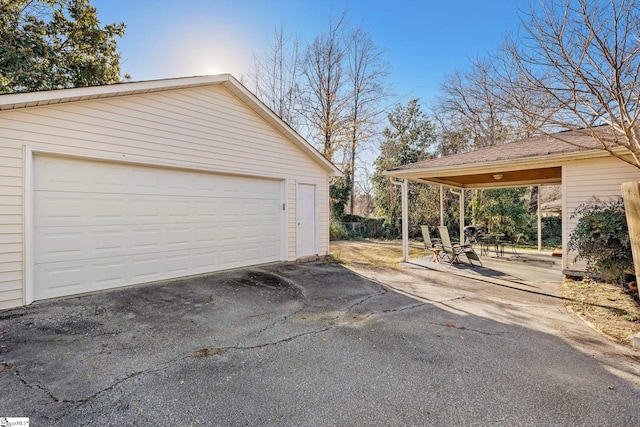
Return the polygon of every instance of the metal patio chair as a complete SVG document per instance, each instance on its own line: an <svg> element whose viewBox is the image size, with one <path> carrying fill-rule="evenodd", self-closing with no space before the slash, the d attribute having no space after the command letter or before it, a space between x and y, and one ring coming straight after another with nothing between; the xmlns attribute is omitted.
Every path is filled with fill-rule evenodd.
<svg viewBox="0 0 640 427"><path fill-rule="evenodd" d="M424 244L424 248L425 252L431 252L431 257L430 261L439 262L446 255L443 250L442 243L434 239L433 242L430 236L428 226L422 224L421 228Z"/></svg>
<svg viewBox="0 0 640 427"><path fill-rule="evenodd" d="M482 262L471 244L460 245L459 243L452 243L449 234L447 226L439 226L438 228L444 253L451 259L450 265L456 262L461 263L460 255L464 255L470 264L475 266L474 261L478 262L479 266L482 266Z"/></svg>

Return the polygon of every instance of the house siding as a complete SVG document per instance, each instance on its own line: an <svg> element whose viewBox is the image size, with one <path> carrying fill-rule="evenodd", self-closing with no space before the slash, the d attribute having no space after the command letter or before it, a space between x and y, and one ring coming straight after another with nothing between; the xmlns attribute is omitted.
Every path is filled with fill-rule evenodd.
<svg viewBox="0 0 640 427"><path fill-rule="evenodd" d="M117 161L125 161L162 166L169 166L206 171L283 179L287 181L287 260L296 260L296 186L298 182L316 184L318 193L319 223L318 249L320 254L328 254L328 196L327 171L227 90L219 85L209 86L13 110L0 111L0 309L22 305L24 298L24 218L25 146L36 152L56 153Z"/></svg>
<svg viewBox="0 0 640 427"><path fill-rule="evenodd" d="M621 190L621 183L640 180L640 169L613 157L586 160L574 161L563 165L562 190L564 203L563 214L563 252L568 255L563 259L563 266L565 270L578 271L586 271L586 264L582 260L574 261L577 253L568 251L569 237L576 226L579 218L571 218L575 211L580 205L589 201L595 197L603 201L612 200L622 195Z"/></svg>

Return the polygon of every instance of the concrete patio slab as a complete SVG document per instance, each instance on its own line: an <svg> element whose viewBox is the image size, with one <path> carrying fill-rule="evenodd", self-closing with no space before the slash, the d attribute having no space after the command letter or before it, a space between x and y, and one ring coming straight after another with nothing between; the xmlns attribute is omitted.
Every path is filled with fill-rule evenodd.
<svg viewBox="0 0 640 427"><path fill-rule="evenodd" d="M446 259L438 263L432 261L430 256L410 260L411 263L419 265L435 270L446 272L454 272L472 277L486 277L503 278L509 280L516 280L536 282L560 283L563 279L562 268L562 258L552 256L552 252L527 249L518 249L517 255L507 249L503 256L497 256L491 250L488 255L481 256L482 266L472 265L466 262L466 258L462 256L463 263L450 264Z"/></svg>

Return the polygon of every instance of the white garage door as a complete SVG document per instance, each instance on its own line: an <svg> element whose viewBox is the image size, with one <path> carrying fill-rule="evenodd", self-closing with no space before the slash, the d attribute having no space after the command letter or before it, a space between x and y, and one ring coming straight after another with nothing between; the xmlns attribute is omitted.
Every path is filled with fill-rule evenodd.
<svg viewBox="0 0 640 427"><path fill-rule="evenodd" d="M282 181L73 159L58 157L34 156L33 200L35 300L42 299L275 261L282 260Z"/></svg>

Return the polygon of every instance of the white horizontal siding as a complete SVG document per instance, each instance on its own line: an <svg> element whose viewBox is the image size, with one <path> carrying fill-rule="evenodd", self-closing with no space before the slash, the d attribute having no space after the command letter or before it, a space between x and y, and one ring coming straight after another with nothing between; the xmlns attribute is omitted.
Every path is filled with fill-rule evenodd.
<svg viewBox="0 0 640 427"><path fill-rule="evenodd" d="M12 122L2 128L7 137L35 146L43 145L63 148L73 146L119 155L126 154L132 156L163 160L169 159L182 162L194 162L199 165L226 167L232 163L238 164L238 173L255 173L257 167L260 172L273 174L273 165L284 164L292 173L300 173L304 178L314 171L322 173L319 167L298 149L286 141L266 123L229 95L218 100L227 102L231 107L207 113L200 104L193 104L180 108L168 104L180 96L189 100L182 92L198 92L194 90L172 93L172 98L168 99L168 93L159 93L135 97L97 101L68 105L62 105L15 112ZM199 89L214 94L221 92L226 93L223 88ZM141 115L134 121L128 117L135 108ZM111 117L124 117L119 121L113 121ZM245 108L242 114L237 113L237 108ZM250 160L243 167L242 159Z"/></svg>
<svg viewBox="0 0 640 427"><path fill-rule="evenodd" d="M621 195L621 183L640 180L640 169L613 157L603 158L570 162L563 166L563 174L562 181L564 206L563 219L563 252L569 255L564 258L564 269L583 271L587 268L582 260L574 261L576 253L569 253L567 248L569 237L574 229L579 218L571 218L577 208L581 205L597 198L603 201L614 200Z"/></svg>
<svg viewBox="0 0 640 427"><path fill-rule="evenodd" d="M22 179L23 151L21 147L7 144L2 142L4 133L0 129L0 310L23 304L23 283L22 276L23 254L23 215Z"/></svg>
<svg viewBox="0 0 640 427"><path fill-rule="evenodd" d="M10 262L0 262L0 308L22 305L23 296L22 268L16 269L23 261L23 216L24 146L39 151L134 162L283 179L287 179L288 220L287 224L288 248L287 259L296 259L296 227L295 192L297 181L318 185L319 215L319 253L328 253L328 199L326 170L220 85L103 99L0 112L0 255L12 257Z"/></svg>
<svg viewBox="0 0 640 427"><path fill-rule="evenodd" d="M23 304L23 291L20 289L14 289L16 290L0 291L0 310L8 309L19 306Z"/></svg>

